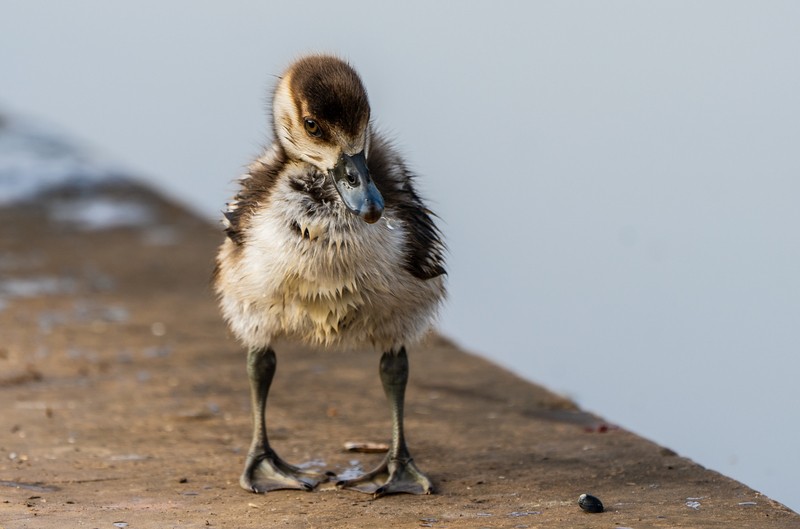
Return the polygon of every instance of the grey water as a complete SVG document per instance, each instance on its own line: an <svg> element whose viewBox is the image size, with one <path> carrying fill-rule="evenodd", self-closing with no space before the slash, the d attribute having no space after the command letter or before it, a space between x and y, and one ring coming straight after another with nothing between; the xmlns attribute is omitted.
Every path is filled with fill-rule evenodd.
<svg viewBox="0 0 800 529"><path fill-rule="evenodd" d="M789 1L633 2L404 2L391 7L369 2L142 1L125 4L82 0L67 3L3 2L0 23L0 109L38 118L69 132L208 218L217 218L245 165L270 138L267 114L270 86L292 58L309 51L334 51L353 62L369 90L375 125L395 138L419 177L420 188L438 215L449 243L449 297L439 328L463 346L571 398L585 408L799 509L798 390L800 331L800 70L795 66L800 45L800 4Z"/></svg>

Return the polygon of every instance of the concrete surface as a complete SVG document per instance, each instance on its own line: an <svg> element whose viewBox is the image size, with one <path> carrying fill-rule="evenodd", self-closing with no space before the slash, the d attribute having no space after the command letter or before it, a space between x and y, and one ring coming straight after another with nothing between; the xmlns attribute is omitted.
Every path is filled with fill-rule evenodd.
<svg viewBox="0 0 800 529"><path fill-rule="evenodd" d="M244 351L227 335L208 287L213 255L223 232L139 186L119 183L102 187L69 188L0 210L0 529L36 528L353 527L517 528L556 527L708 527L799 528L800 515L743 485L574 407L572 403L470 354L438 335L410 351L411 375L407 399L407 436L416 461L433 478L437 491L433 496L392 496L373 501L366 495L325 486L314 492L283 491L254 496L236 484L251 434ZM278 370L270 399L269 418L276 449L289 461L346 473L373 466L382 455L346 453L345 441L387 441L390 421L377 374L378 356L361 352L337 354L305 350L278 350ZM607 509L603 514L586 514L577 507L577 497L586 491L600 497ZM609 380L609 391L624 381Z"/></svg>

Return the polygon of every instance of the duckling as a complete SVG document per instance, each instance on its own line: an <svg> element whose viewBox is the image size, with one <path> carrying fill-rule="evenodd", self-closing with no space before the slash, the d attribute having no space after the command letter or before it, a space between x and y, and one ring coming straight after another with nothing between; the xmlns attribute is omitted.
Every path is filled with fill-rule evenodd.
<svg viewBox="0 0 800 529"><path fill-rule="evenodd" d="M409 373L406 346L419 340L428 331L445 294L444 243L429 211L414 188L414 178L400 155L387 140L373 130L367 93L358 74L348 63L334 56L312 55L297 59L279 79L272 99L273 143L250 166L240 182L240 189L224 215L226 237L218 252L213 280L221 311L231 331L248 350L247 366L252 398L253 435L240 485L256 494L279 489L311 490L329 476L301 469L284 461L270 446L265 415L266 403L277 363L274 347L291 342L337 350L369 349L382 353L379 365L380 379L392 413L392 444L379 467L358 478L337 482L337 487L372 493L374 497L395 493L431 494L432 482L413 462L404 437L403 415L405 390Z"/></svg>

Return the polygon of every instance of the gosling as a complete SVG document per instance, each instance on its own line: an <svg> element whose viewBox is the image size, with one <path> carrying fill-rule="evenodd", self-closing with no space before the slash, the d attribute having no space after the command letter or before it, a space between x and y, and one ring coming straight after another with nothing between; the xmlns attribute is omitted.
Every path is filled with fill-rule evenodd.
<svg viewBox="0 0 800 529"><path fill-rule="evenodd" d="M248 349L247 366L252 398L253 436L240 482L243 488L258 493L281 489L311 490L329 476L292 466L276 454L269 444L265 414L266 404L276 365L275 344L297 343L335 350L370 349L381 353L379 374L392 414L392 443L381 465L361 477L337 482L337 486L381 496L394 493L431 494L432 481L416 467L405 441L403 423L404 398L409 369L405 346L416 342L428 331L445 294L444 244L430 212L414 189L414 177L395 148L372 129L367 92L354 69L338 57L311 54L294 62L279 79L272 100L273 142L250 166L240 182L240 189L223 216L226 238L217 252L214 286L222 313L233 334Z"/></svg>

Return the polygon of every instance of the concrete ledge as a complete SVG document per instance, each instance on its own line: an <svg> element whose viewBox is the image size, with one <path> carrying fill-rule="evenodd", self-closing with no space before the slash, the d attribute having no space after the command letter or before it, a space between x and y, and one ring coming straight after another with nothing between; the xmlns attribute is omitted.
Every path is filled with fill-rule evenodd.
<svg viewBox="0 0 800 529"><path fill-rule="evenodd" d="M214 252L222 232L139 186L122 182L63 189L0 209L0 528L129 527L466 527L726 527L797 528L799 515L745 486L576 408L572 403L465 352L438 336L411 352L407 431L416 460L434 479L438 493L428 497L395 496L373 501L360 493L323 488L310 494L284 490L259 497L239 489L237 481L249 440L249 401L243 351L227 335L208 287ZM278 350L279 366L270 401L269 418L277 449L291 462L322 466L340 473L374 465L381 455L345 453L345 441L386 441L390 422L377 375L378 358L366 353L334 354L304 350ZM608 512L586 515L575 503L583 491L601 497Z"/></svg>

